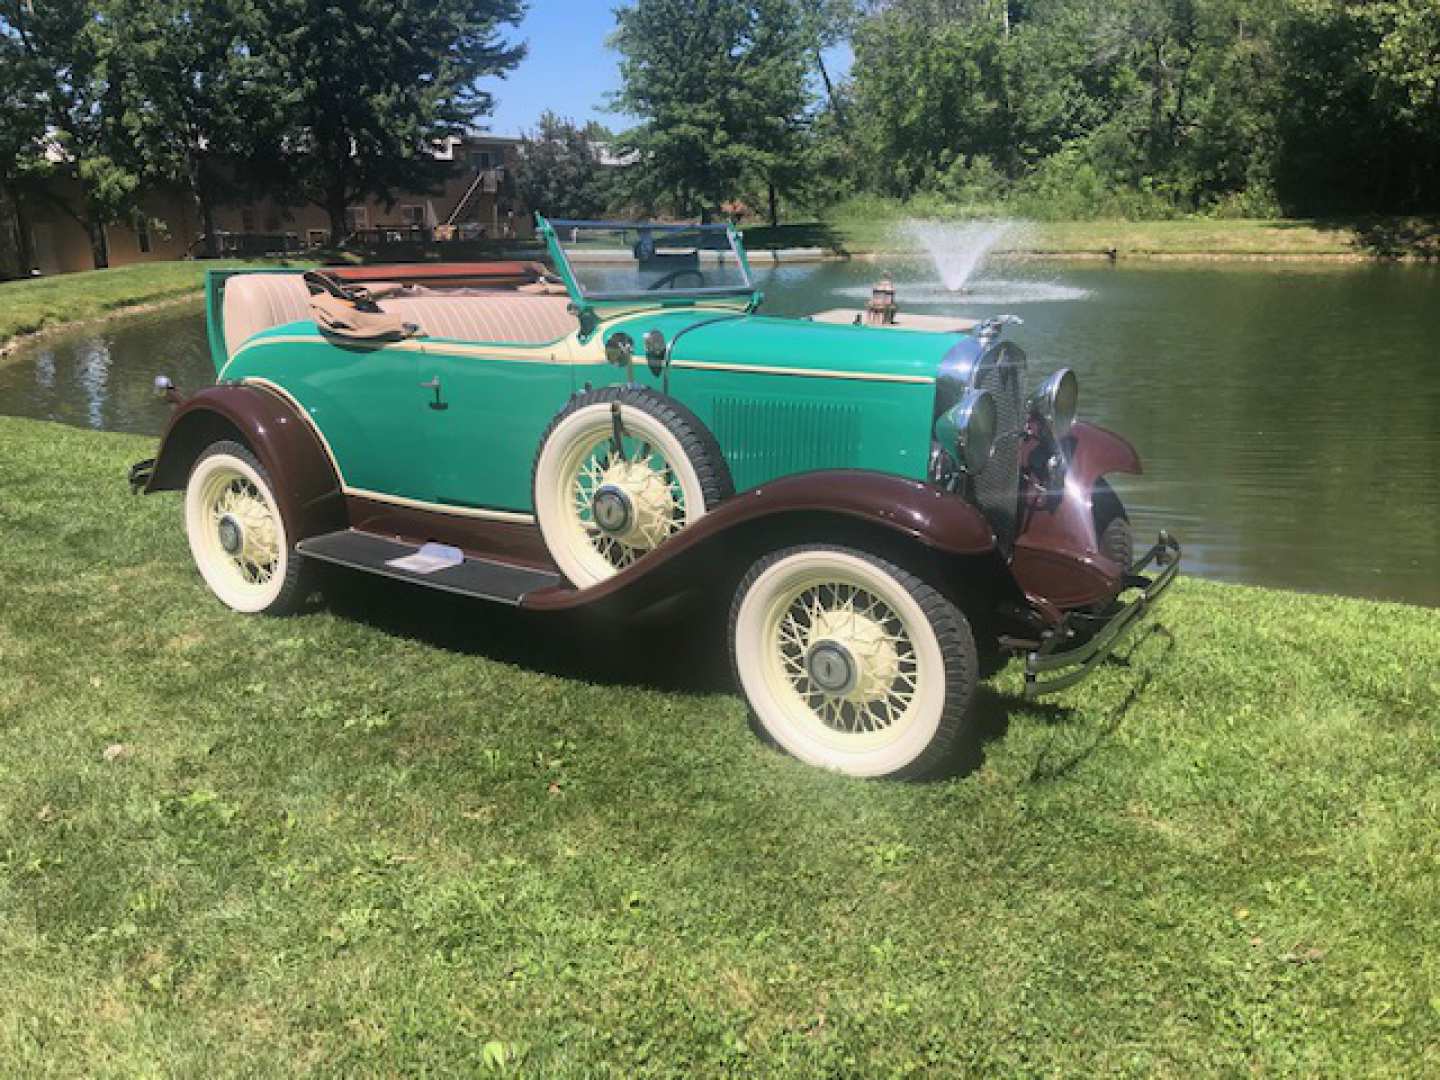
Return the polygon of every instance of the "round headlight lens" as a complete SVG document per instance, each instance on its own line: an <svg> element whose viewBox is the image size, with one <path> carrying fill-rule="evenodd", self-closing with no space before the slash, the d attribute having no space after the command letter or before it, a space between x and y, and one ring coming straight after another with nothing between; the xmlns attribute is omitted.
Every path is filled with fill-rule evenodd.
<svg viewBox="0 0 1440 1080"><path fill-rule="evenodd" d="M936 426L936 436L944 447L954 447L962 464L973 475L980 473L990 459L997 433L998 413L994 398L987 390L970 390L958 403L941 415Z"/></svg>
<svg viewBox="0 0 1440 1080"><path fill-rule="evenodd" d="M1049 376L1031 399L1030 407L1032 415L1042 421L1055 439L1063 439L1069 434L1077 415L1078 401L1078 379L1070 368L1062 368Z"/></svg>

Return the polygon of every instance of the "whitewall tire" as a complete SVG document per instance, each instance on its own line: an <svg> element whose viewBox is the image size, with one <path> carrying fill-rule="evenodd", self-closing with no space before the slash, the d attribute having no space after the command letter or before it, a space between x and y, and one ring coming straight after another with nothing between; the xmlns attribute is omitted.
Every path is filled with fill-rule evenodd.
<svg viewBox="0 0 1440 1080"><path fill-rule="evenodd" d="M722 455L703 424L674 400L642 387L612 387L580 393L555 419L543 437L534 468L533 497L537 522L555 564L575 586L584 588L613 577L695 522L733 490Z"/></svg>
<svg viewBox="0 0 1440 1080"><path fill-rule="evenodd" d="M954 604L914 574L869 553L841 547L810 545L781 550L758 561L739 585L730 615L730 644L733 667L758 731L785 751L810 764L861 777L923 778L945 771L963 771L977 764L980 742L973 714L977 661L975 643L967 619Z"/></svg>
<svg viewBox="0 0 1440 1080"><path fill-rule="evenodd" d="M186 485L185 512L187 538L196 566L208 587L224 604L241 613L283 614L292 610L305 599L304 559L294 549L268 474L250 451L238 442L222 441L211 445L195 462Z"/></svg>

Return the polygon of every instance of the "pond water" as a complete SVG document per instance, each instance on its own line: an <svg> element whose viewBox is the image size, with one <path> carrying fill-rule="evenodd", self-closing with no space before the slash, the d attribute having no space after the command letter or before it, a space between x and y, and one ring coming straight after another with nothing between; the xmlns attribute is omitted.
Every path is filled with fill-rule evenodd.
<svg viewBox="0 0 1440 1080"><path fill-rule="evenodd" d="M802 314L829 307L861 307L880 272L893 271L902 309L926 313L1019 314L1026 324L1009 332L1029 353L1033 379L1068 364L1081 378L1081 415L1122 432L1137 444L1147 475L1117 481L1140 530L1170 527L1186 545L1188 570L1220 579L1440 605L1440 268L1403 265L1042 263L1018 260L987 262L962 296L947 292L928 263L893 261L792 265L759 271L769 313ZM110 430L158 432L168 411L150 395L151 378L162 370L188 390L213 378L199 308L185 306L49 340L0 364L0 411Z"/></svg>

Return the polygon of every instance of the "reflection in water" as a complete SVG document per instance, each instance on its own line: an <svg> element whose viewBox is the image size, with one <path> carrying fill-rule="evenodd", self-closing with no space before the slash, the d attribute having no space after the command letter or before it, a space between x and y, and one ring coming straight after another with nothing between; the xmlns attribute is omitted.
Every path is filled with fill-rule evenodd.
<svg viewBox="0 0 1440 1080"><path fill-rule="evenodd" d="M198 304L130 318L102 327L43 339L35 346L0 363L0 412L49 419L89 428L157 434L168 415L168 407L152 396L153 375L167 373L181 386L189 390L213 382L214 374L205 340L203 320Z"/></svg>
<svg viewBox="0 0 1440 1080"><path fill-rule="evenodd" d="M1141 452L1147 475L1115 479L1142 534L1170 526L1185 543L1189 571L1228 580L1440 604L1440 374L1434 362L1440 335L1440 268L1390 265L1268 264L1120 264L1004 262L982 266L965 295L938 294L933 266L899 261L777 266L758 271L768 313L801 315L831 307L859 307L882 271L894 269L900 306L984 316L1014 311L1026 321L1010 333L1029 353L1033 380L1067 364L1081 377L1081 415L1126 434ZM158 433L169 410L150 393L152 376L163 371L187 391L213 380L199 307L124 321L102 331L55 338L0 365L0 411L114 430Z"/></svg>

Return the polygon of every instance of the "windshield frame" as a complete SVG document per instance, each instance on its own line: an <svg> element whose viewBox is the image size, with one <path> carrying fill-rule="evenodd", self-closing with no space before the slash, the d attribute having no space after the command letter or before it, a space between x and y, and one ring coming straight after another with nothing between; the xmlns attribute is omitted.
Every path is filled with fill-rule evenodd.
<svg viewBox="0 0 1440 1080"><path fill-rule="evenodd" d="M555 261L556 267L576 303L582 305L647 302L660 306L689 301L746 299L751 307L758 301L758 291L739 231L729 224L661 223L642 221L617 221L574 219L547 219L537 213L537 223ZM725 235L745 284L670 289L659 291L647 289L594 292L587 292L574 271L565 244L560 237L560 231L573 228L636 231L642 229L658 234L702 232Z"/></svg>

